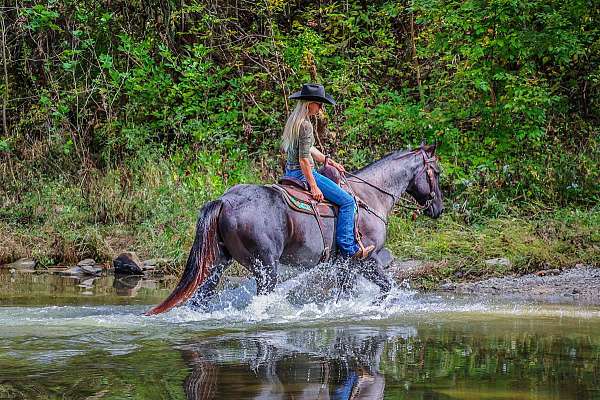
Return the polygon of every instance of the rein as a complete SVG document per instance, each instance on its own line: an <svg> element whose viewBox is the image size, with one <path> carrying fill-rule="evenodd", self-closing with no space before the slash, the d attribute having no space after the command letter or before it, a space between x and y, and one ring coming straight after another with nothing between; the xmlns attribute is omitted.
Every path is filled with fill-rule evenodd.
<svg viewBox="0 0 600 400"><path fill-rule="evenodd" d="M345 172L342 174L342 178L354 196L354 193L345 176L347 175L391 197L394 203L399 205L404 208L420 213L424 210L430 207L436 196L433 187L433 173L430 163L436 160L435 156L430 158L425 153L423 149L419 149L405 154L395 159L395 160L407 157L407 156L416 154L418 152L422 155L424 168L420 172L415 175L415 178L419 177L422 173L427 172L427 178L430 189L429 197L423 205L418 204L416 200L412 201L403 197L399 196L387 191L376 185L356 175L349 172ZM368 205L364 204L366 210L372 213L387 225L387 220L382 217L369 207Z"/></svg>
<svg viewBox="0 0 600 400"><path fill-rule="evenodd" d="M376 185L371 183L356 175L349 172L344 172L344 174L356 179L363 183L364 183L385 194L391 197L394 201L394 203L401 198L381 188Z"/></svg>
<svg viewBox="0 0 600 400"><path fill-rule="evenodd" d="M369 206L368 204L363 201L357 196L346 178L344 174L340 174L341 179L345 184L357 203L358 206L362 206L366 210L375 216L379 219L386 225L388 224L387 219L383 217ZM346 174L356 177L355 175L346 172ZM375 189L383 190L377 187L372 185ZM389 195L394 196L392 193L384 192ZM367 181L363 181L370 185ZM360 179L362 178L357 178Z"/></svg>

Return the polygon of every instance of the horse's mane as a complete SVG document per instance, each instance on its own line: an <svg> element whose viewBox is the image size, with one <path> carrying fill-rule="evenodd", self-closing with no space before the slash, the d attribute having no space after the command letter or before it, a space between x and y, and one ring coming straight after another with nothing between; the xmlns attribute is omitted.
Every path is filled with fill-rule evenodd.
<svg viewBox="0 0 600 400"><path fill-rule="evenodd" d="M401 157L411 152L411 149L404 150L399 150L389 153L380 159L373 162L363 167L355 172L357 174L370 171L371 169L375 169L379 168L382 164L386 164L393 160Z"/></svg>

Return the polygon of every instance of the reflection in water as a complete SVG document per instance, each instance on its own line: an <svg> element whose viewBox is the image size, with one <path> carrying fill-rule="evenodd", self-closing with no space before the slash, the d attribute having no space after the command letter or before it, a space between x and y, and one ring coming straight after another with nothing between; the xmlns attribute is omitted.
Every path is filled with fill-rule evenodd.
<svg viewBox="0 0 600 400"><path fill-rule="evenodd" d="M0 270L0 306L7 305L34 305L101 304L126 303L127 299L119 299L119 297L135 297L138 302L148 304L156 303L165 297L170 291L174 283L174 279L162 279L158 280L139 276L111 276L93 277L86 275L65 276L55 273L22 273L12 274L6 271Z"/></svg>
<svg viewBox="0 0 600 400"><path fill-rule="evenodd" d="M183 354L184 358L191 367L192 371L188 377L187 376L184 382L184 389L187 399L197 399L201 400L208 399L214 399L217 391L217 376L219 372L218 366L210 362L203 360L201 355L194 351L188 351Z"/></svg>
<svg viewBox="0 0 600 400"><path fill-rule="evenodd" d="M148 306L135 303L159 302L170 291L163 283L128 278L114 283L111 276L78 280L54 276L0 274L0 306L0 333L0 398L23 399L128 399L421 399L600 399L600 309L568 306L502 303L498 304L398 291L389 303L373 305L368 287L355 299L339 302L311 303L315 285L309 278L281 284L279 291L270 296L252 296L252 282L243 279L228 283L203 313L181 307L161 316L149 318L142 315Z"/></svg>
<svg viewBox="0 0 600 400"><path fill-rule="evenodd" d="M183 357L193 370L186 379L184 388L188 400L204 400L222 398L284 399L382 399L385 387L385 379L379 368L385 342L397 337L407 337L417 333L414 327L382 331L363 330L358 332L341 328L300 330L288 332L268 332L257 335L240 334L227 336L214 340L181 346ZM217 382L234 376L235 382ZM248 397L249 388L257 388L256 393Z"/></svg>
<svg viewBox="0 0 600 400"><path fill-rule="evenodd" d="M143 276L135 275L115 275L114 277L113 286L117 295L120 296L135 297L138 291L142 286Z"/></svg>
<svg viewBox="0 0 600 400"><path fill-rule="evenodd" d="M228 334L177 346L190 370L183 387L187 400L232 398L243 399L382 399L384 394L390 398L423 399L587 399L600 398L600 338L596 336L560 333L551 323L546 335L535 322L536 332L529 332L531 322L503 321L489 324L474 323L475 329L467 326L417 326L369 328L327 328Z"/></svg>
<svg viewBox="0 0 600 400"><path fill-rule="evenodd" d="M101 307L82 308L80 315L72 319L63 318L76 311L69 309L29 310L38 320L46 315L49 323L43 330L27 325L18 330L14 323L8 330L0 324L0 398L31 399L65 398L70 399L98 398L181 399L392 399L600 399L600 323L599 319L541 318L527 317L513 318L476 314L449 317L437 315L407 316L369 326L357 321L331 326L263 328L256 327L236 332L208 329L202 324L163 324L143 323L141 318L116 306L111 311L122 314L109 318ZM0 307L0 321L8 320L19 310Z"/></svg>

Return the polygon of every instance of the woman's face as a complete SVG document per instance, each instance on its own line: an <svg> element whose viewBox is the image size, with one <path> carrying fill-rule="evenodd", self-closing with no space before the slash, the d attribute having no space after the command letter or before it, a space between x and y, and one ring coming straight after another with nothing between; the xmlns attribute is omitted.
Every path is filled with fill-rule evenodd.
<svg viewBox="0 0 600 400"><path fill-rule="evenodd" d="M308 105L308 114L310 115L314 115L318 114L322 107L322 103L316 102L310 102Z"/></svg>

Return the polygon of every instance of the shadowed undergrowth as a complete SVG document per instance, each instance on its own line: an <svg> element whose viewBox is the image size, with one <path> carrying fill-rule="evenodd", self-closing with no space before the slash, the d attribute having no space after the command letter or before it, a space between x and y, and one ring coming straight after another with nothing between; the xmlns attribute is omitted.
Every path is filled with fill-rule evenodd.
<svg viewBox="0 0 600 400"><path fill-rule="evenodd" d="M306 81L321 81L339 104L326 109L326 126L317 126L317 145L350 169L359 168L391 151L437 141L442 171L440 184L450 212L438 221L393 218L389 245L400 259L415 258L429 262L429 273L422 273L421 283L428 287L446 278L467 279L489 275L598 262L598 242L600 87L600 37L598 8L587 3L533 0L528 2L440 1L317 2L159 1L142 8L135 2L60 1L34 2L15 0L2 9L3 76L0 83L3 115L0 134L0 264L24 256L37 258L41 266L74 262L88 256L105 262L122 250L135 250L143 257L168 257L181 266L190 247L198 208L236 183L269 182L279 173L279 139L291 104L286 97ZM511 267L488 267L485 259L508 257Z"/></svg>

